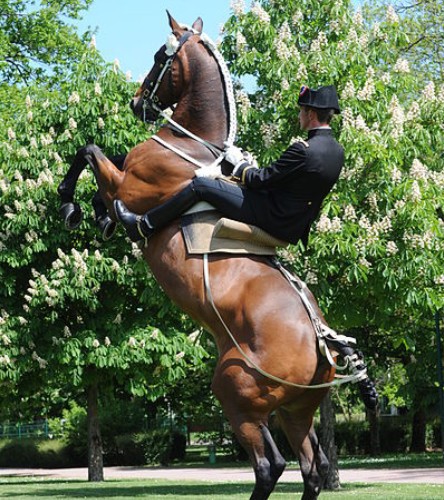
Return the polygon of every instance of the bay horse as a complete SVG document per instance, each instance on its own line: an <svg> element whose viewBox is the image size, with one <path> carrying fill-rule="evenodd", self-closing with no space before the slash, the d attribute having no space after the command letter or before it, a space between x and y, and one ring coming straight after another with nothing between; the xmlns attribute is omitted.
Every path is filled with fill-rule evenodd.
<svg viewBox="0 0 444 500"><path fill-rule="evenodd" d="M247 452L255 473L255 483L251 499L268 499L286 464L271 435L268 425L270 415L274 412L299 461L304 484L303 500L316 499L321 491L328 469L328 461L320 446L313 425L313 417L335 374L335 369L320 353L313 324L300 297L278 269L266 257L251 255L210 254L208 258L212 297L218 313L211 306L203 284L203 256L187 254L178 219L156 233L143 249L143 255L159 284L173 301L213 335L219 355L212 382L212 388L239 442ZM167 107L175 106L170 122L149 139L131 150L126 157L121 171L93 144L80 149L59 188L66 225L73 229L80 221L80 207L74 203L75 182L88 163L94 172L100 194L112 220L117 221L112 202L120 198L131 211L141 214L170 198L189 183L199 168L219 163L225 140L233 141L235 132L232 90L216 48L202 32L203 24L199 17L190 28L177 22L168 14L172 34L156 54L154 65L130 103L135 115L145 121L154 122ZM322 315L313 296L307 291L311 305L321 319ZM228 334L227 326L238 346Z"/></svg>

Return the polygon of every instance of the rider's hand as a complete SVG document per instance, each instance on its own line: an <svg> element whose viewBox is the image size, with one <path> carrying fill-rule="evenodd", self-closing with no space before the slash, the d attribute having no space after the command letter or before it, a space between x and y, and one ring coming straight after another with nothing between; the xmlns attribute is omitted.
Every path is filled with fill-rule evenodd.
<svg viewBox="0 0 444 500"><path fill-rule="evenodd" d="M228 162L235 167L239 162L245 161L244 154L243 150L233 145L230 145L224 152L224 159Z"/></svg>
<svg viewBox="0 0 444 500"><path fill-rule="evenodd" d="M215 179L222 176L221 168L220 165L211 165L207 167L203 167L195 170L195 176L198 177L204 177L208 178Z"/></svg>

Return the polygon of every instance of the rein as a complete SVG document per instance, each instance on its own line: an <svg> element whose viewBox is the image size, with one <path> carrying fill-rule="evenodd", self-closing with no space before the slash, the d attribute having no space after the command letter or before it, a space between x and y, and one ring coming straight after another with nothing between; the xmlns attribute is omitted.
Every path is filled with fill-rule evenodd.
<svg viewBox="0 0 444 500"><path fill-rule="evenodd" d="M247 362L259 373L267 378L282 384L302 389L314 389L327 388L351 382L356 382L365 376L365 374L354 374L346 376L339 375L335 375L336 379L330 382L312 385L307 385L297 384L273 375L265 371L256 363L252 360L240 345L223 319L214 302L211 290L209 270L208 254L206 252L203 256L204 283L207 296L213 310L237 349ZM328 326L322 325L319 318L316 314L302 288L297 287L292 284L295 280L290 278L285 274L289 271L282 272L283 267L279 264L278 270L280 271L298 293L306 309L315 330L318 340L334 332ZM339 370L343 370L348 366L339 367L334 361L331 355L326 357L332 366ZM319 334L317 323L325 330L324 336ZM276 260L272 263L276 266ZM328 346L325 350L328 351Z"/></svg>
<svg viewBox="0 0 444 500"><path fill-rule="evenodd" d="M159 101L156 95L158 89L166 73L170 70L175 57L186 42L192 35L198 34L193 28L183 25L182 27L187 30L178 41L173 35L174 41L168 39L166 53L168 57L156 81L151 90L145 89L142 97L143 99L144 121L145 121L145 112L147 108L153 109L165 119L170 125L174 129L204 146L212 152L217 157L211 165L204 165L168 142L161 139L156 135L152 136L154 140L161 144L166 148L200 168L207 168L220 164L224 157L222 148L202 138L197 136L175 121L158 105ZM225 142L227 145L233 145L237 129L236 109L232 82L228 68L222 56L213 41L205 34L201 34L200 37L202 42L209 50L219 66L228 102L229 128L228 137Z"/></svg>

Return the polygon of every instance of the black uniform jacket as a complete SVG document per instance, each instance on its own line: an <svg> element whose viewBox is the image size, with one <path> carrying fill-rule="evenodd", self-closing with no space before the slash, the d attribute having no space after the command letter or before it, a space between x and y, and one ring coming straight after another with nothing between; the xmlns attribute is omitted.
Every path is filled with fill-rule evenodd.
<svg viewBox="0 0 444 500"><path fill-rule="evenodd" d="M299 141L292 144L277 161L265 168L247 168L242 174L242 181L250 190L261 190L263 196L267 195L267 202L253 208L259 219L263 221L265 226L274 227L273 234L284 240L295 243L300 240L307 245L310 226L319 213L322 202L337 180L344 162L344 151L341 145L334 139L330 128L322 128L309 131L307 142Z"/></svg>

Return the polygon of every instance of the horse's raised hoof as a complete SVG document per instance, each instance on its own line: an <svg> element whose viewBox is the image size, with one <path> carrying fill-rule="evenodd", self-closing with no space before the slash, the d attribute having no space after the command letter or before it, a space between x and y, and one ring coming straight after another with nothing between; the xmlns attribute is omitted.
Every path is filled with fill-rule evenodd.
<svg viewBox="0 0 444 500"><path fill-rule="evenodd" d="M104 215L96 218L96 223L102 235L103 240L106 241L110 239L114 235L117 225L117 223L111 219L108 215Z"/></svg>
<svg viewBox="0 0 444 500"><path fill-rule="evenodd" d="M69 230L73 230L77 228L80 224L82 220L82 211L79 204L71 202L67 202L62 204L60 208L60 213L65 223L66 228Z"/></svg>

